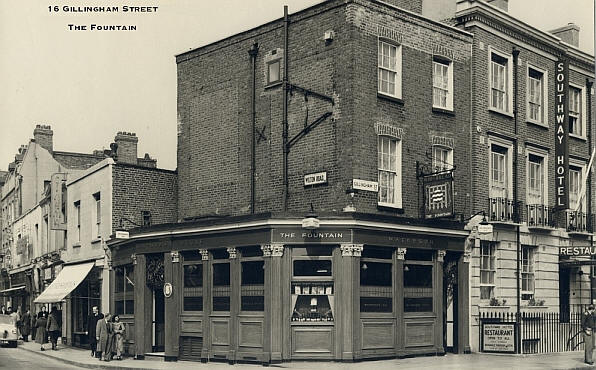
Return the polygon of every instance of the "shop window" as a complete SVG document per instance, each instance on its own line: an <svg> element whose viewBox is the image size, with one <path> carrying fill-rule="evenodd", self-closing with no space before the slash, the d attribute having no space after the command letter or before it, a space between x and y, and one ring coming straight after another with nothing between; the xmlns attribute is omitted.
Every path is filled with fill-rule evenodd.
<svg viewBox="0 0 596 370"><path fill-rule="evenodd" d="M404 312L433 312L433 286L432 282L433 278L433 266L429 264L428 265L416 264L407 262L404 266Z"/></svg>
<svg viewBox="0 0 596 370"><path fill-rule="evenodd" d="M134 269L132 264L128 265L114 267L115 283L115 291L114 295L115 307L115 313L122 315L134 314Z"/></svg>
<svg viewBox="0 0 596 370"><path fill-rule="evenodd" d="M92 268L88 275L70 295L72 311L72 317L73 333L83 335L88 331L87 322L88 317L92 312L92 307L94 306L101 307L101 286L102 282L101 277L101 268Z"/></svg>
<svg viewBox="0 0 596 370"><path fill-rule="evenodd" d="M494 243L485 241L481 241L480 260L480 299L487 300L494 297L495 277L496 272L495 263L495 251L496 247Z"/></svg>
<svg viewBox="0 0 596 370"><path fill-rule="evenodd" d="M241 311L264 311L264 263L263 259L258 261L241 261Z"/></svg>
<svg viewBox="0 0 596 370"><path fill-rule="evenodd" d="M521 283L521 298L524 300L528 300L534 297L534 264L535 252L536 248L532 246L523 245L522 250Z"/></svg>
<svg viewBox="0 0 596 370"><path fill-rule="evenodd" d="M184 283L183 290L184 288L183 296L183 311L203 311L203 267L202 263L185 264L183 266L183 277Z"/></svg>
<svg viewBox="0 0 596 370"><path fill-rule="evenodd" d="M291 320L295 322L333 321L334 317L334 287L332 273L332 262L331 257L326 256L330 248L319 249L324 256L313 255L317 249L310 249L311 255L303 256L304 249L298 248L298 253L293 253L293 279L291 288L293 309Z"/></svg>
<svg viewBox="0 0 596 370"><path fill-rule="evenodd" d="M230 293L231 289L230 284L230 262L226 263L213 263L213 311L230 311Z"/></svg>

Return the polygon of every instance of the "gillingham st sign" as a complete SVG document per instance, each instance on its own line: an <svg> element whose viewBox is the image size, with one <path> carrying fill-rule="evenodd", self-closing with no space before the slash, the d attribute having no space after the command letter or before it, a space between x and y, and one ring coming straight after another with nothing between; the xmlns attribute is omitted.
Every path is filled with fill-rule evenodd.
<svg viewBox="0 0 596 370"><path fill-rule="evenodd" d="M569 68L567 60L558 60L555 66L555 163L555 194L556 200L555 207L558 209L565 209L569 208L569 158L568 143L569 132L568 116L569 118L568 108Z"/></svg>

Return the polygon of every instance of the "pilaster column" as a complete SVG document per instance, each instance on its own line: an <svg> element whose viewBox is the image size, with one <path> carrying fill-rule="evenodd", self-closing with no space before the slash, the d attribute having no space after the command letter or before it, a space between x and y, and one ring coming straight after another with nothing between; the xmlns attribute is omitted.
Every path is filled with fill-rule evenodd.
<svg viewBox="0 0 596 370"><path fill-rule="evenodd" d="M233 364L237 361L236 356L238 345L238 337L239 329L238 316L240 309L240 262L238 258L237 249L233 247L226 248L229 256L230 268L230 321L229 325L230 329L230 346L228 352L228 360L229 364Z"/></svg>
<svg viewBox="0 0 596 370"><path fill-rule="evenodd" d="M444 354L445 350L443 344L443 329L444 306L443 302L444 298L443 293L443 281L444 259L446 252L445 250L437 250L437 256L435 264L435 270L436 270L434 278L435 282L434 285L433 294L434 310L436 314L435 344L436 352L439 354Z"/></svg>
<svg viewBox="0 0 596 370"><path fill-rule="evenodd" d="M210 353L209 351L211 346L210 319L211 309L212 281L210 280L211 276L211 267L209 261L209 251L205 249L198 249L203 263L203 314L202 318L203 338L203 347L201 353L201 362L205 363L208 362Z"/></svg>
<svg viewBox="0 0 596 370"><path fill-rule="evenodd" d="M466 251L458 260L457 264L458 268L458 318L458 353L470 353L471 351L469 340L470 311L469 310L469 280L471 247L469 252L466 244Z"/></svg>
<svg viewBox="0 0 596 370"><path fill-rule="evenodd" d="M172 293L170 297L164 297L165 305L165 361L177 361L179 354L179 348L180 324L179 320L180 314L180 297L183 289L180 285L180 255L178 251L173 251L164 253L164 271L165 283L172 283Z"/></svg>
<svg viewBox="0 0 596 370"><path fill-rule="evenodd" d="M275 243L267 244L260 246L263 252L265 264L265 324L264 347L265 357L262 362L282 362L282 346L284 342L284 336L283 334L284 326L288 324L283 322L283 310L286 305L283 301L282 289L281 266L285 248L283 244Z"/></svg>
<svg viewBox="0 0 596 370"><path fill-rule="evenodd" d="M357 345L358 339L354 339L358 327L359 315L359 266L360 258L363 248L363 244L341 244L340 247L342 258L341 260L342 268L340 269L341 279L335 282L336 286L341 285L338 290L342 292L340 296L336 296L337 301L342 308L334 318L338 322L341 332L336 338L343 338L342 352L341 357L343 361L353 361L358 350Z"/></svg>
<svg viewBox="0 0 596 370"><path fill-rule="evenodd" d="M394 307L394 311L396 314L396 325L398 329L395 332L396 354L398 356L403 356L405 351L404 334L405 329L404 312L404 284L403 280L405 257L408 248L397 247L394 255L395 275L395 286L393 287Z"/></svg>
<svg viewBox="0 0 596 370"><path fill-rule="evenodd" d="M133 254L131 257L134 268L134 282L135 287L134 291L135 307L134 324L135 322L135 359L144 359L144 353L151 352L152 340L152 299L151 292L146 283L146 259L144 254L137 255Z"/></svg>

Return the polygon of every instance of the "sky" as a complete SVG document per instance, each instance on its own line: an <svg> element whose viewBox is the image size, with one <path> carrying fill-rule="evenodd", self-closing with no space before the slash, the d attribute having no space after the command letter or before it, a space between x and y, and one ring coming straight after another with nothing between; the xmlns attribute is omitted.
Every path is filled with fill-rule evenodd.
<svg viewBox="0 0 596 370"><path fill-rule="evenodd" d="M54 133L54 150L89 153L96 149L108 148L118 131L135 132L139 138L138 155L148 153L158 160L159 168L176 169L176 72L175 55L202 46L283 16L283 6L288 4L290 14L315 4L322 0L136 0L57 0L53 2L34 0L0 0L0 170L6 170L21 144L27 144L37 123L51 125ZM580 26L580 49L594 54L594 0L510 0L508 13L541 30L553 29L571 22ZM69 25L86 25L90 29L90 24L103 25L114 24L137 25L137 31L109 31L69 30ZM63 6L120 6L120 13L97 13L65 12ZM123 6L158 7L156 12L122 13ZM58 5L58 13L52 8Z"/></svg>

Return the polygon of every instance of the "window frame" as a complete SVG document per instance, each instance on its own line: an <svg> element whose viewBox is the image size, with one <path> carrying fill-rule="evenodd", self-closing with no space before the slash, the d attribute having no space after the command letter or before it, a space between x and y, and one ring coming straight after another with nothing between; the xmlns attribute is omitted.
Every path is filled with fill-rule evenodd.
<svg viewBox="0 0 596 370"><path fill-rule="evenodd" d="M94 204L94 212L93 210L94 221L92 225L93 226L92 239L98 239L102 236L100 234L101 228L101 193L97 192L93 194Z"/></svg>
<svg viewBox="0 0 596 370"><path fill-rule="evenodd" d="M507 192L507 196L506 199L511 200L513 193L513 163L512 159L513 147L513 143L496 137L490 136L488 140L489 151L488 149L489 156L488 161L489 159L489 198L496 198L496 196L493 196L493 160L493 145L499 146L507 149L507 153L505 157L504 164L506 165L506 169L505 174L507 178L505 179Z"/></svg>
<svg viewBox="0 0 596 370"><path fill-rule="evenodd" d="M384 207L397 208L401 208L403 203L402 202L402 139L391 136L383 135L377 135L377 169L378 191L378 205ZM395 140L395 171L380 168L382 163L381 155L385 154L381 151L383 147L382 142L384 140L389 140L389 147L391 147L391 142ZM382 201L381 198L382 191L381 190L381 173L393 174L393 196L394 202ZM391 159L389 156L389 167L391 167Z"/></svg>
<svg viewBox="0 0 596 370"><path fill-rule="evenodd" d="M521 250L521 271L520 269L521 279L520 288L522 297L525 295L531 295L527 298L533 298L535 294L535 265L537 249L535 246L527 245L522 245ZM528 289L524 290L524 282L531 282L531 290ZM528 254L527 259L525 256L525 252L529 253Z"/></svg>
<svg viewBox="0 0 596 370"><path fill-rule="evenodd" d="M453 158L453 148L448 147L441 145L432 145L432 167L433 171L438 172L442 172L447 171L453 169L454 165ZM440 170L438 164L438 159L435 154L439 150L447 154L445 161L441 157L440 163Z"/></svg>
<svg viewBox="0 0 596 370"><path fill-rule="evenodd" d="M572 207L571 198L571 183L572 179L571 172L579 172L578 193L578 198L580 194L582 186L582 182L584 182L586 178L586 169L587 165L584 161L580 161L572 159L570 159L569 166L569 209L574 212L577 204ZM586 200L586 196L583 196L581 203L580 212L586 213L587 207ZM577 169L572 169L571 167L575 167Z"/></svg>
<svg viewBox="0 0 596 370"><path fill-rule="evenodd" d="M481 301L487 301L495 296L496 284L497 279L496 274L497 268L496 243L487 241L481 241L479 253L479 286L480 292L479 296ZM490 297L486 298L482 298L482 287L489 288L489 293ZM489 282L483 282L482 272L488 273L488 276L492 278L492 284L490 281L491 279L489 278ZM489 259L489 265L487 269L483 262L485 256ZM484 254L484 246L488 246L489 250L488 254Z"/></svg>
<svg viewBox="0 0 596 370"><path fill-rule="evenodd" d="M580 139L585 140L587 139L586 114L587 114L586 99L586 91L585 87L576 84L570 83L568 92L569 118L572 118L571 103L572 90L577 90L579 93L579 102L580 106L578 110L577 115L574 114L573 116L578 116L577 119L580 125L580 133L573 133L569 129L569 136Z"/></svg>
<svg viewBox="0 0 596 370"><path fill-rule="evenodd" d="M135 308L134 289L134 266L132 263L120 265L115 267L114 272L114 310L116 314L120 314L122 316L133 316ZM123 269L123 282L122 291L118 291L118 281L116 277L117 271L118 268ZM126 313L127 301L131 300L133 301L133 306L132 313ZM123 303L123 311L120 313L116 312L116 302L120 301L124 302ZM128 292L127 287L130 285L132 286L132 290ZM133 283L131 284L127 284L127 277ZM117 299L119 295L123 299ZM132 274L132 279L130 278Z"/></svg>
<svg viewBox="0 0 596 370"><path fill-rule="evenodd" d="M378 38L377 43L377 94L383 95L399 99L402 99L402 46L394 41L383 38ZM380 61L382 60L382 45L387 45L391 48L395 48L395 68L391 70L390 66L381 65ZM394 88L394 92L392 93L388 91L382 91L381 86L381 82L382 70L395 74Z"/></svg>
<svg viewBox="0 0 596 370"><path fill-rule="evenodd" d="M541 164L542 180L542 202L537 205L548 206L548 186L549 180L548 173L548 152L546 151L528 147L526 150L526 203L529 205L536 205L537 203L529 203L530 195L532 192L530 188L531 172L531 163L535 163L530 161L530 155L536 156L542 158Z"/></svg>
<svg viewBox="0 0 596 370"><path fill-rule="evenodd" d="M266 64L266 86L274 85L280 83L282 80L282 78L281 57L267 61ZM276 80L271 80L271 66L275 64L279 65L278 66L278 79Z"/></svg>
<svg viewBox="0 0 596 370"><path fill-rule="evenodd" d="M372 257L361 257L359 263L359 275L361 275L362 263L378 263L390 265L391 275L391 281L389 286L383 285L362 285L362 276L358 278L360 292L361 292L359 300L359 308L360 316L373 316L371 317L387 315L393 315L396 309L395 304L395 299L394 294L396 281L395 277L396 271L396 265L394 262L394 255L395 251L393 250L390 258ZM390 298L391 306L391 311L362 311L362 298L369 298L374 296L367 295L367 289L362 287L376 287L381 291L376 293L379 294L388 293L383 290L388 290L390 296L381 295L375 296L373 297L386 298ZM373 247L365 246L365 248L375 248ZM366 292L363 297L362 292Z"/></svg>
<svg viewBox="0 0 596 370"><path fill-rule="evenodd" d="M181 274L181 283L182 287L181 302L181 312L185 313L189 312L193 313L200 312L204 312L205 308L205 286L204 271L207 267L207 261L200 259L195 260L190 258L189 260L183 259L182 263ZM200 297L196 295L186 295L194 292L187 292L185 284L185 267L190 265L201 265L201 271L203 275L201 288L200 295L202 302L202 311L192 310L185 310L184 302L184 298L189 297ZM188 287L191 288L199 288L197 287Z"/></svg>
<svg viewBox="0 0 596 370"><path fill-rule="evenodd" d="M444 58L440 58L435 56L432 62L432 76L433 98L432 106L435 108L451 111L453 111L453 98L454 94L453 71L453 61ZM441 86L435 86L436 79L435 78L435 64L439 64L447 67L447 84L446 89ZM446 99L445 106L435 104L435 89L446 91Z"/></svg>
<svg viewBox="0 0 596 370"><path fill-rule="evenodd" d="M489 46L488 49L488 92L489 110L508 115L508 116L512 116L513 100L513 88L512 84L513 76L513 59L511 54L507 54ZM506 65L504 65L504 88L502 91L504 94L503 103L504 105L503 110L493 104L493 63L501 64L497 62L493 62L493 55L495 55L506 60Z"/></svg>
<svg viewBox="0 0 596 370"><path fill-rule="evenodd" d="M238 310L242 313L264 314L265 309L264 305L265 293L265 260L263 255L252 256L248 257L243 257L241 249L243 248L238 248L238 255L239 262L238 262L240 278L238 295L239 299L238 301L240 306ZM242 288L245 287L256 287L260 285L262 290L263 304L263 310L242 310L242 302L243 292L248 291ZM263 262L263 284L243 284L242 274L243 264L245 262L256 262Z"/></svg>
<svg viewBox="0 0 596 370"><path fill-rule="evenodd" d="M541 126L548 127L548 89L548 70L536 66L530 63L526 63L526 118L528 122ZM530 108L532 103L530 100L530 80L535 78L530 76L530 70L534 70L536 72L541 74L540 83L540 111L541 115L540 119L535 119L530 116L531 109Z"/></svg>
<svg viewBox="0 0 596 370"><path fill-rule="evenodd" d="M429 314L433 314L436 310L436 303L437 305L436 295L438 287L435 280L436 267L436 261L437 255L435 251L432 256L432 260L427 261L423 260L413 259L407 259L407 252L400 272L398 273L402 274L403 284L402 288L403 290L403 305L402 309L405 316L424 316ZM406 270L405 270L408 265L414 265L429 266L431 269L431 283L432 295L430 296L432 299L432 311L405 311L405 303L406 295L405 274Z"/></svg>
<svg viewBox="0 0 596 370"><path fill-rule="evenodd" d="M76 223L76 233L77 235L76 242L81 242L81 204L80 200L74 202L74 205L76 217L75 219Z"/></svg>

